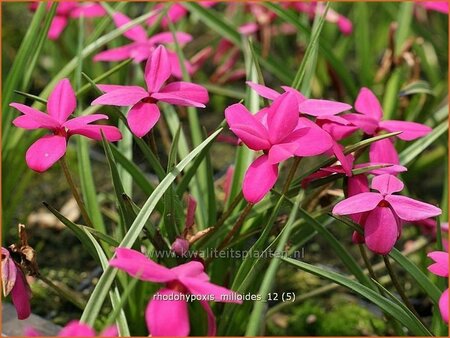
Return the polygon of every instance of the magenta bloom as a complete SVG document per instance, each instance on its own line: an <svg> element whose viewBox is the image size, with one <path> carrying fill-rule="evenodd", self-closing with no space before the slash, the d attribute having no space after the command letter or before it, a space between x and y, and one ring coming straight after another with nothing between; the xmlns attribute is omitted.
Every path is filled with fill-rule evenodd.
<svg viewBox="0 0 450 338"><path fill-rule="evenodd" d="M110 265L126 272L130 275L145 281L165 284L165 287L156 293L148 304L145 315L148 329L152 336L189 336L190 327L187 296L191 295L198 300L208 315L208 336L214 336L216 332L215 317L207 301L242 303L236 299L236 294L232 291L209 282L209 278L204 271L204 266L200 262L192 261L169 269L154 262L138 251L125 248L116 248L116 257L110 261Z"/></svg>
<svg viewBox="0 0 450 338"><path fill-rule="evenodd" d="M249 167L243 180L243 194L246 200L251 203L257 203L265 196L276 183L278 176L278 167L279 163L291 157L296 156L306 157L321 154L332 147L332 140L330 136L311 121L298 115L298 103L296 95L290 91L277 97L271 106L263 109L255 115L251 114L242 104L234 104L225 109L225 116L230 129L251 149L257 151L263 151L264 154L257 158Z"/></svg>
<svg viewBox="0 0 450 338"><path fill-rule="evenodd" d="M435 251L428 254L427 256L432 259L435 263L429 266L428 269L429 271L438 276L444 277L448 279L449 273L449 256L448 252L439 251ZM447 324L449 319L449 289L447 288L442 294L439 300L439 306L442 318Z"/></svg>
<svg viewBox="0 0 450 338"><path fill-rule="evenodd" d="M30 305L31 291L27 282L24 274L20 268L14 261L10 255L9 251L6 248L2 247L2 259L1 270L2 288L3 296L5 297L11 294L11 299L16 310L19 321L29 317L31 312Z"/></svg>
<svg viewBox="0 0 450 338"><path fill-rule="evenodd" d="M298 113L315 117L316 117L319 127L324 118L335 121L341 121L344 119L335 115L349 110L353 107L345 103L334 101L319 99L308 99L300 92L293 88L286 86L282 86L282 89L286 92L290 92L296 96L298 103ZM332 146L327 153L334 154L341 163L347 174L351 175L351 165L347 161L345 156L342 150L342 146L337 143L337 139L331 138L332 142ZM272 101L281 95L281 94L274 90L265 86L248 81L246 83L261 96ZM333 136L327 130L323 129L325 131L331 136Z"/></svg>
<svg viewBox="0 0 450 338"><path fill-rule="evenodd" d="M336 24L341 32L345 35L350 35L352 32L352 23L349 19L330 8L325 16L325 20L331 23ZM297 10L301 12L309 14L312 19L316 14L323 15L325 8L325 4L322 2L294 2L290 5Z"/></svg>
<svg viewBox="0 0 450 338"><path fill-rule="evenodd" d="M187 16L188 11L185 7L182 2L180 3L173 3L168 10L166 16L161 19L161 25L163 28L167 28L170 22L175 23L179 21L183 18ZM212 1L199 1L198 4L206 8L211 7L218 2ZM150 17L147 21L148 25L153 25L156 21L158 19L158 15ZM156 4L154 9L162 9L165 4Z"/></svg>
<svg viewBox="0 0 450 338"><path fill-rule="evenodd" d="M416 5L421 6L427 10L436 11L444 14L448 14L449 12L449 6L448 1L423 1L421 2L416 2Z"/></svg>
<svg viewBox="0 0 450 338"><path fill-rule="evenodd" d="M81 3L65 1L61 1L57 6L56 13L52 21L48 34L48 38L52 40L57 40L66 27L68 23L70 18L79 18L80 16L87 17L99 17L103 16L107 13L102 6L98 4L92 3ZM32 3L30 6L31 10L37 10L37 3ZM47 5L47 9L51 7L50 1Z"/></svg>
<svg viewBox="0 0 450 338"><path fill-rule="evenodd" d="M160 118L160 111L156 103L159 101L177 105L199 107L204 108L209 99L207 90L203 87L196 84L185 82L173 82L164 86L171 74L171 64L166 50L161 44L152 54L148 60L145 69L145 80L147 89L137 86L103 85L98 86L106 93L93 101L92 105L132 106L128 113L127 119L130 128L136 136L142 137L150 131Z"/></svg>
<svg viewBox="0 0 450 338"><path fill-rule="evenodd" d="M44 172L60 159L65 154L68 140L70 136L78 134L96 140L102 140L101 132L103 132L107 140L112 142L120 140L122 136L118 128L112 126L96 125L90 124L96 121L108 119L108 116L101 114L95 114L68 119L71 114L76 110L76 96L68 79L62 79L56 86L48 98L47 107L48 114L42 112L31 107L18 103L12 103L9 105L24 114L14 119L13 124L17 127L30 130L41 129L48 129L53 134L44 136L31 145L26 154L26 161L28 166L32 169L38 172Z"/></svg>
<svg viewBox="0 0 450 338"><path fill-rule="evenodd" d="M380 131L393 132L401 131L402 133L396 136L401 140L410 141L424 136L431 132L431 128L425 125L418 123L406 121L390 120L384 121L382 108L377 98L369 88L362 88L359 93L355 103L355 110L361 114L347 114L342 116L357 126L367 135L376 136ZM384 139L371 144L369 154L371 162L388 163L399 164L399 157L391 139Z"/></svg>
<svg viewBox="0 0 450 338"><path fill-rule="evenodd" d="M405 196L395 195L393 193L401 191L405 185L399 179L392 175L384 174L373 178L371 188L379 192L365 192L354 195L340 202L334 207L332 212L337 215L349 215L361 213L366 213L364 219L360 224L364 229L364 234L365 242L370 250L376 253L384 255L388 254L401 234L402 221L416 221L437 216L441 214L441 209L429 204L415 200Z"/></svg>
<svg viewBox="0 0 450 338"><path fill-rule="evenodd" d="M97 336L95 330L88 325L77 321L71 321L63 328L61 330L58 334L59 337L93 337ZM109 327L102 331L99 336L102 337L117 337L118 335L117 329L114 324L114 326ZM26 328L24 334L26 336L33 336L38 337L43 335L33 328Z"/></svg>
<svg viewBox="0 0 450 338"><path fill-rule="evenodd" d="M170 32L165 32L153 35L152 37L148 37L146 30L141 26L137 25L123 33L123 35L134 42L129 44L101 52L94 56L94 61L121 61L131 58L137 63L147 60L159 44L169 44L175 42L173 34ZM176 53L171 51L167 51L168 58L170 63L172 75L178 78L182 78L182 70L180 62ZM113 16L113 20L116 26L119 28L131 21L127 16L117 11ZM183 32L176 32L176 38L178 43L182 46L191 41L192 37L191 35ZM186 61L185 66L189 74L192 74L194 70L192 65Z"/></svg>

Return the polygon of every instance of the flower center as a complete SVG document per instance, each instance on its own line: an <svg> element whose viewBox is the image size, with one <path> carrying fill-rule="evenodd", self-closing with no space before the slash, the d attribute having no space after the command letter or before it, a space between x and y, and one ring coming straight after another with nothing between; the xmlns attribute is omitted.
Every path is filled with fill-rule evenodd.
<svg viewBox="0 0 450 338"><path fill-rule="evenodd" d="M171 289L172 290L177 291L181 293L186 294L188 293L188 291L186 287L178 281L171 281L166 284L167 288Z"/></svg>
<svg viewBox="0 0 450 338"><path fill-rule="evenodd" d="M151 103L153 104L157 102L157 100L149 96L141 100L141 102L146 103Z"/></svg>
<svg viewBox="0 0 450 338"><path fill-rule="evenodd" d="M378 203L378 207L389 207L389 203L385 200L383 200Z"/></svg>

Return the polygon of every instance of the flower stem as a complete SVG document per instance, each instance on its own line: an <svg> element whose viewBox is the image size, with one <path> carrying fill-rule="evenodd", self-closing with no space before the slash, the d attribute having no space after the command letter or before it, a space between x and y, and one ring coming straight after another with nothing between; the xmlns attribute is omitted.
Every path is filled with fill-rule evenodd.
<svg viewBox="0 0 450 338"><path fill-rule="evenodd" d="M93 225L91 220L85 208L84 204L78 191L76 187L73 179L64 156L59 161L63 170L65 176L70 188L73 195L77 203L83 218L86 223L86 225L92 228L93 228Z"/></svg>
<svg viewBox="0 0 450 338"><path fill-rule="evenodd" d="M301 160L301 158L300 157L296 157L293 164L292 165L289 172L282 190L282 195L286 195L289 189L289 187L294 177Z"/></svg>
<svg viewBox="0 0 450 338"><path fill-rule="evenodd" d="M37 274L37 278L39 279L46 284L62 297L66 299L79 308L79 309L84 310L85 307L85 303L79 300L77 296L73 294L72 295L73 291L66 290L57 285L49 279L41 274Z"/></svg>
<svg viewBox="0 0 450 338"><path fill-rule="evenodd" d="M233 227L226 237L221 243L218 247L218 251L220 251L224 248L228 245L234 235L241 227L245 219L252 209L254 205L255 204L249 203L248 203L244 209Z"/></svg>
<svg viewBox="0 0 450 338"><path fill-rule="evenodd" d="M384 255L383 254L383 259L394 286L399 294L404 303L418 319L422 322L422 321L419 315L414 308L406 295L405 291L399 282L395 273L390 263L389 258L388 256Z"/></svg>

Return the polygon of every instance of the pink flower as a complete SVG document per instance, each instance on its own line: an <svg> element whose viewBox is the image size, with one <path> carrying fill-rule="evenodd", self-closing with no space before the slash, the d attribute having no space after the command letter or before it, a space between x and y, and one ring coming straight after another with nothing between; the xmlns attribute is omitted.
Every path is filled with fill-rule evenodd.
<svg viewBox="0 0 450 338"><path fill-rule="evenodd" d="M52 21L48 34L48 38L52 40L58 39L61 34L66 27L68 23L70 18L79 18L80 16L89 17L99 17L103 16L107 13L102 6L98 4L92 3L83 3L71 2L67 1L58 3L55 16ZM31 10L37 10L37 3L32 3L30 6ZM51 6L50 2L47 5L48 10Z"/></svg>
<svg viewBox="0 0 450 338"><path fill-rule="evenodd" d="M332 140L330 136L311 121L303 117L299 117L297 96L290 91L277 97L270 107L263 109L255 115L251 114L242 104L234 104L225 109L225 116L230 129L251 149L257 151L263 151L264 154L257 158L250 166L245 175L243 183L243 194L246 200L251 203L257 203L265 196L276 183L278 176L278 167L279 163L293 156L313 156L323 153L332 147Z"/></svg>
<svg viewBox="0 0 450 338"><path fill-rule="evenodd" d="M384 167L370 170L362 174L353 175L351 171L350 174L347 173L341 164L335 165L328 167L322 168L318 171L312 174L305 178L302 182L302 186L306 188L308 184L312 181L322 178L328 177L337 174L346 175L348 178L348 190L352 192L354 191L352 182L355 177L363 175L365 176L370 174L374 175L378 175L387 174L395 175L399 173L407 171L407 168L403 166L384 163L371 163L373 162L354 164L354 156L350 154L346 156L348 161L353 169L359 169L374 166L386 166ZM349 193L349 196L355 195L355 193Z"/></svg>
<svg viewBox="0 0 450 338"><path fill-rule="evenodd" d="M209 278L204 271L204 266L199 262L193 261L171 268L167 268L154 262L138 251L125 248L116 248L116 257L110 261L110 265L126 272L130 275L145 281L165 284L165 287L156 293L149 302L145 313L148 330L152 336L187 336L190 331L190 325L188 311L188 295L198 300L206 312L208 319L208 336L215 336L216 330L215 317L207 301L242 303L236 299L237 295L232 291L209 282Z"/></svg>
<svg viewBox="0 0 450 338"><path fill-rule="evenodd" d="M286 86L282 86L282 89L286 92L290 92L296 96L298 103L298 111L301 114L312 116L317 118L317 121L321 121L320 118L325 118L333 120L342 120L342 118L336 115L352 108L351 106L345 103L320 99L308 99L300 92L293 88ZM335 139L331 138L333 144L327 153L334 154L341 163L347 174L350 175L351 167L342 151L342 147L337 143ZM281 95L281 94L274 90L265 86L248 81L247 84L261 96L269 100L273 100Z"/></svg>
<svg viewBox="0 0 450 338"><path fill-rule="evenodd" d="M169 21L175 23L179 21L187 15L188 11L182 3L173 3L168 10L166 16L161 19L161 26L167 29ZM212 1L199 1L198 4L206 8L214 6L218 2ZM158 20L158 15L150 17L147 21L148 25L152 25ZM162 9L165 4L159 4L155 5L155 9Z"/></svg>
<svg viewBox="0 0 450 338"><path fill-rule="evenodd" d="M402 140L410 141L424 136L431 132L431 128L425 125L413 122L393 120L383 120L383 113L382 108L377 98L369 88L362 88L359 93L355 103L355 110L361 114L348 114L341 116L360 128L366 135L377 135L380 131L393 132L403 132L396 136ZM369 154L371 162L390 163L399 164L399 157L391 139L384 139L371 144Z"/></svg>
<svg viewBox="0 0 450 338"><path fill-rule="evenodd" d="M441 209L429 204L418 201L405 196L393 195L393 193L401 191L405 185L399 179L392 175L384 174L373 178L371 188L379 192L365 192L354 195L340 202L334 207L332 212L337 215L351 215L361 213L366 213L360 223L364 230L364 234L365 242L371 251L384 255L390 252L401 233L401 229L402 221L416 221L437 216L441 214Z"/></svg>
<svg viewBox="0 0 450 338"><path fill-rule="evenodd" d="M91 105L132 106L128 113L127 119L130 128L136 136L142 137L150 131L160 118L160 111L156 103L159 101L177 105L199 107L204 108L209 99L207 90L203 87L196 84L185 82L173 82L163 86L170 76L171 72L171 64L166 50L164 46L160 45L152 54L148 60L145 69L145 80L147 89L137 86L103 85L99 85L99 88L103 90L105 94L94 100Z"/></svg>
<svg viewBox="0 0 450 338"><path fill-rule="evenodd" d="M439 251L435 251L428 254L427 256L432 259L435 263L429 266L428 269L429 271L438 276L444 277L448 279L449 273L449 255L447 252ZM442 294L439 300L439 306L442 318L447 324L449 319L449 289L447 288Z"/></svg>
<svg viewBox="0 0 450 338"><path fill-rule="evenodd" d="M345 35L350 35L352 32L352 23L349 19L330 8L325 16L325 20L331 23L337 24L340 31ZM301 12L309 14L313 19L316 14L322 15L325 10L325 4L322 2L294 2L289 4L297 10Z"/></svg>
<svg viewBox="0 0 450 338"><path fill-rule="evenodd" d="M449 6L448 1L423 1L419 2L416 2L416 5L421 6L427 10L430 10L439 12L444 14L448 14L449 10Z"/></svg>
<svg viewBox="0 0 450 338"><path fill-rule="evenodd" d="M169 44L175 42L173 34L170 32L165 32L153 35L152 37L148 37L146 30L141 26L137 25L123 33L123 35L134 42L129 44L101 52L94 56L94 61L119 61L131 58L137 63L147 60L159 44ZM172 75L178 78L182 78L181 64L176 53L168 50L167 53L171 67ZM116 26L120 28L131 21L127 16L117 11L113 16L113 20ZM178 43L182 46L192 40L192 35L182 32L176 32L176 38ZM193 74L193 66L187 61L184 63L188 73Z"/></svg>
<svg viewBox="0 0 450 338"><path fill-rule="evenodd" d="M101 132L103 132L107 140L112 142L120 140L122 136L118 128L112 126L96 125L90 124L95 121L104 120L108 119L108 116L101 114L95 114L68 119L71 114L75 111L76 105L76 96L68 79L62 79L56 86L48 98L47 107L48 114L42 112L31 107L18 103L12 103L9 105L24 114L14 119L13 124L17 127L30 130L41 129L47 129L54 134L44 136L31 145L26 154L26 161L28 166L32 169L38 172L44 172L60 159L65 154L68 140L70 136L77 134L96 140L102 140Z"/></svg>
<svg viewBox="0 0 450 338"><path fill-rule="evenodd" d="M29 317L31 312L30 305L31 292L25 276L21 269L14 261L6 248L2 247L2 262L1 266L2 280L2 286L3 296L5 297L11 294L11 299L16 310L19 321Z"/></svg>
<svg viewBox="0 0 450 338"><path fill-rule="evenodd" d="M58 334L59 337L93 337L97 336L95 330L90 327L89 325L82 323L78 321L71 321L63 328L61 330ZM117 337L118 335L117 329L115 326L111 326L102 331L99 336L102 337ZM33 328L26 328L24 334L26 336L42 336L42 334Z"/></svg>

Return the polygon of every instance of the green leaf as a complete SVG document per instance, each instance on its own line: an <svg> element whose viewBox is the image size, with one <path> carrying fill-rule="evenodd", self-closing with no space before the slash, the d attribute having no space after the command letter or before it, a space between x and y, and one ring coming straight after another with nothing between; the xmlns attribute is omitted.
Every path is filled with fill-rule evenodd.
<svg viewBox="0 0 450 338"><path fill-rule="evenodd" d="M165 177L147 200L119 245L121 247L130 248L134 243L143 229L146 223L156 206L158 202L180 173L201 151L205 146L214 140L216 136L223 130L219 129L210 136L196 148L186 157ZM109 266L101 276L90 298L82 315L81 321L93 326L101 307L114 280L117 271Z"/></svg>
<svg viewBox="0 0 450 338"><path fill-rule="evenodd" d="M272 290L278 268L281 262L279 257L277 256L272 259L266 272L264 275L258 294L263 297L263 301L258 301L254 302L253 309L250 316L245 334L247 336L257 336L263 334L263 321L267 307L266 297ZM276 248L276 253L281 253L285 252L285 246L292 231L293 226L299 207L303 194L298 194L286 224L282 231L281 236Z"/></svg>
<svg viewBox="0 0 450 338"><path fill-rule="evenodd" d="M115 160L132 176L134 182L146 195L150 195L154 190L155 188L151 182L147 178L140 168L133 162L127 158L118 150L116 146L110 145L111 150Z"/></svg>
<svg viewBox="0 0 450 338"><path fill-rule="evenodd" d="M114 319L117 325L117 328L120 336L130 336L130 333L125 313L122 309L118 288L115 286L111 289L113 290L109 289L109 295L114 312L113 313L118 312ZM97 242L87 230L84 230L86 235L94 246L98 253L100 262L104 272L109 266L108 259L104 253L100 246Z"/></svg>
<svg viewBox="0 0 450 338"><path fill-rule="evenodd" d="M321 55L326 58L330 65L336 72L348 91L351 97L356 97L358 90L355 84L355 82L349 71L348 66L341 61L335 54L332 48L326 41L322 40L319 46L319 50ZM284 8L278 4L270 2L264 2L263 5L276 14L280 18L296 27L299 32L303 32L309 35L311 34L310 29L300 23L297 15L293 14L293 12L288 10ZM261 62L262 66L264 64Z"/></svg>
<svg viewBox="0 0 450 338"><path fill-rule="evenodd" d="M372 45L370 37L370 23L368 6L371 6L365 2L358 2L354 4L354 18L355 22L354 27L354 44L356 52L356 59L358 62L360 77L360 82L362 86L371 87L373 82L374 56L372 53Z"/></svg>
<svg viewBox="0 0 450 338"><path fill-rule="evenodd" d="M282 260L305 271L332 281L351 290L370 301L381 308L381 309L389 314L410 330L414 335L423 336L429 336L430 334L426 327L425 328L421 322L414 318L401 307L399 305L392 301L383 297L375 291L365 286L342 275L334 272L325 270L309 264L289 258L282 258Z"/></svg>
<svg viewBox="0 0 450 338"><path fill-rule="evenodd" d="M56 217L73 232L83 245L92 257L100 264L98 253L91 241L87 237L85 233L82 228L78 225L70 221L57 210L45 202L43 202L44 206Z"/></svg>
<svg viewBox="0 0 450 338"><path fill-rule="evenodd" d="M397 30L395 36L395 56L399 56L410 33L410 29L412 18L413 18L414 4L413 2L405 2L400 4L400 9L398 13L397 22Z"/></svg>
<svg viewBox="0 0 450 338"><path fill-rule="evenodd" d="M422 80L418 80L408 84L400 90L399 95L400 96L406 96L416 94L424 94L435 95L430 86L428 82Z"/></svg>
<svg viewBox="0 0 450 338"><path fill-rule="evenodd" d="M28 83L23 81L25 74L32 71L31 62L38 57L42 49L42 39L47 37L50 22L55 14L57 3L53 4L50 11L46 12L46 3L40 3L35 13L28 29L16 55L13 63L4 83L2 94L2 140L3 148L10 139L11 122L13 117L12 110L7 106L11 103L14 90L20 87L23 91L27 89ZM46 26L42 28L43 23ZM35 66L35 61L33 66Z"/></svg>
<svg viewBox="0 0 450 338"><path fill-rule="evenodd" d="M392 258L404 269L408 272L408 273L416 282L418 286L419 286L426 292L436 306L438 304L441 292L437 287L419 268L419 267L412 262L405 256L399 251L395 248L393 248L389 255Z"/></svg>
<svg viewBox="0 0 450 338"><path fill-rule="evenodd" d="M326 14L329 8L329 2L327 2L324 11L322 15L316 14L311 34L311 38L306 49L303 59L298 69L295 77L293 81L291 86L296 89L301 89L300 91L306 96L310 96L306 91L310 91L312 77L313 77L317 62L317 51L319 46L318 42L323 26L325 19Z"/></svg>

